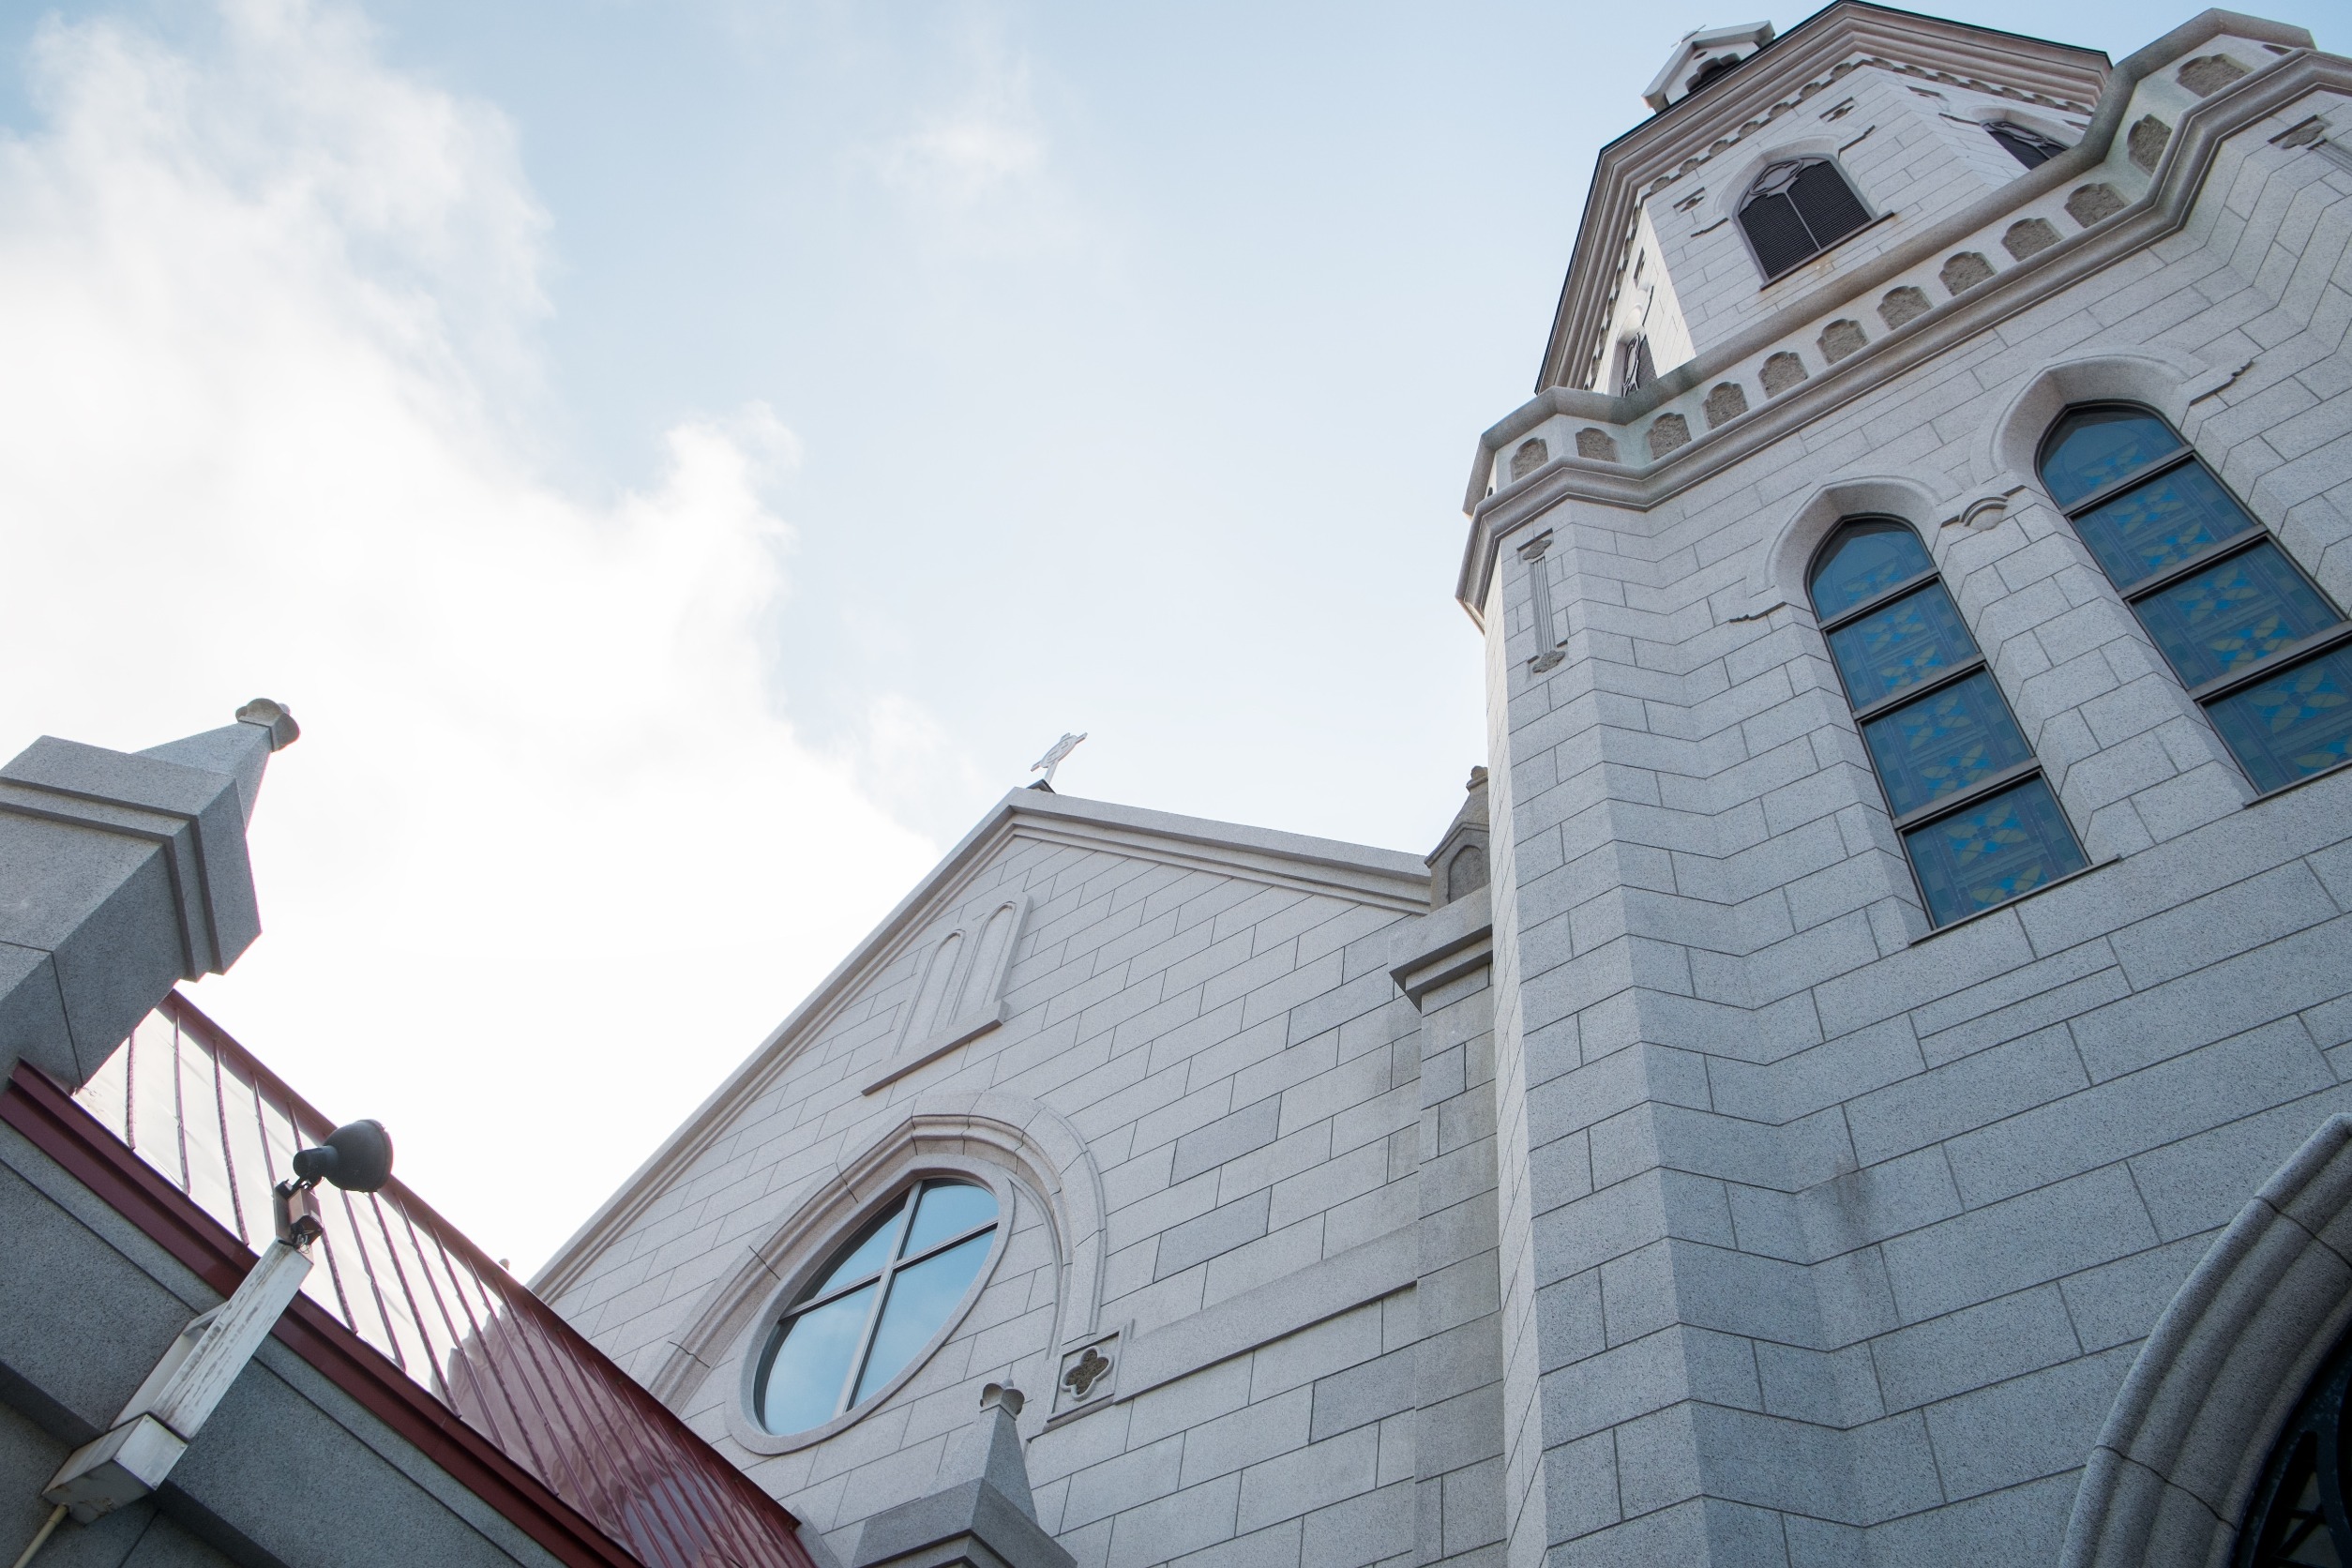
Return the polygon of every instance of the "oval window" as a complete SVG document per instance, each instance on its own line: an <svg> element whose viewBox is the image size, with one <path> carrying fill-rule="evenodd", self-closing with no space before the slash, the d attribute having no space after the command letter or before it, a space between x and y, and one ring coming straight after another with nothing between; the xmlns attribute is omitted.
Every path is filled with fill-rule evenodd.
<svg viewBox="0 0 2352 1568"><path fill-rule="evenodd" d="M988 1188L967 1181L934 1179L903 1194L852 1236L783 1316L768 1342L756 1385L755 1411L763 1428L783 1436L807 1431L872 1398L906 1367L962 1304L988 1257L999 1218L998 1203Z"/></svg>

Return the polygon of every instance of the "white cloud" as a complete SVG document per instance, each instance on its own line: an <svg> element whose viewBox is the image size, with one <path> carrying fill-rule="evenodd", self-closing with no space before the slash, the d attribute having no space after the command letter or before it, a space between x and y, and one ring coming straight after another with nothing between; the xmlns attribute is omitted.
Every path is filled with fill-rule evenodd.
<svg viewBox="0 0 2352 1568"><path fill-rule="evenodd" d="M307 735L275 761L253 832L266 934L231 977L200 988L201 1002L334 1115L380 1114L400 1138L404 1173L494 1251L527 1266L562 1238L930 862L934 848L892 822L840 762L806 748L776 704L758 628L790 608L783 566L792 534L764 500L765 478L797 459L793 438L761 407L670 430L660 483L601 505L565 496L534 469L511 410L529 379L545 225L501 116L384 68L354 12L301 0L228 0L211 39L179 48L121 23L45 26L36 54L40 126L0 143L0 507L9 569L0 576L0 647L16 674L0 703L0 737L49 732L130 748L215 725L257 693L287 701Z"/></svg>
<svg viewBox="0 0 2352 1568"><path fill-rule="evenodd" d="M956 251L993 256L1030 255L1092 239L1099 243L1053 166L1051 138L1036 104L1028 60L976 25L954 46L958 84L950 101L918 113L911 127L864 154L882 183L904 201L923 230Z"/></svg>
<svg viewBox="0 0 2352 1568"><path fill-rule="evenodd" d="M894 182L953 206L971 206L1004 185L1040 172L1045 162L1046 143L1018 100L999 101L1010 96L994 91L949 114L931 118L921 128L894 141L885 151L883 168Z"/></svg>

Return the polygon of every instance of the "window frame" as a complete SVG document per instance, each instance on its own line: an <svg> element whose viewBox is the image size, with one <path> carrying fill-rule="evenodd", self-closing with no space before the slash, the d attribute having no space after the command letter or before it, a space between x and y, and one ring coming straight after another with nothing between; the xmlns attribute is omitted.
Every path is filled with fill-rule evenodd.
<svg viewBox="0 0 2352 1568"><path fill-rule="evenodd" d="M2003 115L1978 123L2004 152L2021 166L2021 173L2037 168L2070 150L2071 145L2017 120ZM2047 144L2048 150L2029 164L2019 156L2011 140L2001 134L2004 129L2013 133L2019 141Z"/></svg>
<svg viewBox="0 0 2352 1568"><path fill-rule="evenodd" d="M2138 606L2183 580L2268 543L2339 618L2334 626L2305 636L2245 668L2190 685L2160 644L2156 653L2260 799L2352 766L2352 758L2273 787L2262 787L2209 715L2209 707L2244 688L2278 677L2306 662L2352 641L2352 619L2289 550L2258 513L2238 495L2171 420L2153 408L2127 400L2104 399L2068 404L2050 422L2034 451L2034 479L2146 635L2155 641ZM2117 581L2081 531L2079 520L2127 494L2191 464L2200 467L2206 477L2246 519L2251 526L2127 584ZM2073 415L2106 411L2127 412L2155 420L2170 433L2177 445L2069 504L2058 502L2044 475L2062 429Z"/></svg>
<svg viewBox="0 0 2352 1568"><path fill-rule="evenodd" d="M2288 1482L2301 1479L2303 1445L2312 1444L2312 1467L2317 1482L2322 1523L2334 1547L2352 1546L2352 1501L2345 1494L2344 1408L2352 1388L2352 1339L2339 1344L2305 1386L2288 1418L2276 1434L2239 1521L2238 1538L2229 1559L2233 1568L2264 1568L2287 1560L2267 1552L2284 1513L2290 1517L2299 1498L2285 1498Z"/></svg>
<svg viewBox="0 0 2352 1568"><path fill-rule="evenodd" d="M1738 198L1727 203L1731 227L1738 233L1760 278L1759 288L1766 288L1800 271L1802 267L1875 226L1889 215L1874 204L1845 168L1841 159L1830 153L1791 151L1782 155L1766 157L1741 188ZM1767 269L1741 216L1766 176L1775 169L1789 163L1821 163L1831 168L1864 215L1862 221L1778 271Z"/></svg>
<svg viewBox="0 0 2352 1568"><path fill-rule="evenodd" d="M1017 1211L1012 1185L992 1171L933 1167L906 1173L847 1224L835 1227L791 1274L786 1288L771 1294L755 1321L752 1353L746 1357L744 1396L749 1427L786 1452L828 1438L883 1407L939 1353L986 1291L1008 1244ZM817 1425L791 1432L776 1432L766 1422L768 1380L789 1325L807 1314L861 1289L877 1287L831 1415ZM988 1250L961 1298L907 1363L861 1402L853 1397L874 1347L892 1282L902 1273L984 1234L991 1234ZM965 1228L912 1255L898 1257L923 1188L955 1184L972 1185L988 1193L995 1203L995 1216L984 1225ZM834 1289L819 1291L827 1275L870 1237L869 1227L895 1205L898 1212L887 1222L897 1233L881 1266Z"/></svg>
<svg viewBox="0 0 2352 1568"><path fill-rule="evenodd" d="M1972 627L1961 617L1974 652L1935 675L1860 706L1830 640L1832 634L1933 584L1951 594L1925 538L1906 520L1886 513L1859 513L1839 517L1811 554L1802 576L1807 609L1813 611L1825 656L1846 701L1853 727L1932 934L1999 909L2093 867L2055 786L2048 786L2045 770L1984 656ZM2037 777L2043 778L2053 803L2073 839L2082 865L1998 902L1939 921L1908 844L1907 836ZM1985 675L2005 714L2027 746L2028 760L1989 775L1966 789L1904 812L1898 810L1865 731L1865 725L1979 674ZM1872 522L1894 523L1907 531L1928 557L1927 568L1824 619L1815 608L1814 581L1827 555L1853 525Z"/></svg>

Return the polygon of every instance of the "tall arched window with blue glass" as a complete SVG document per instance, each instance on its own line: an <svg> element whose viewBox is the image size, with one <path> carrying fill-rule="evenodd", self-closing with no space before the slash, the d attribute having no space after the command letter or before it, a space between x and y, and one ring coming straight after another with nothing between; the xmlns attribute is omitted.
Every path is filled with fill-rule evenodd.
<svg viewBox="0 0 2352 1568"><path fill-rule="evenodd" d="M761 1424L770 1432L787 1436L817 1427L881 1395L954 1319L969 1297L991 1249L1000 1216L997 1199L988 1188L967 1181L934 1178L902 1193L844 1243L782 1316L768 1341L755 1385L756 1410Z"/></svg>
<svg viewBox="0 0 2352 1568"><path fill-rule="evenodd" d="M1808 580L1813 605L1932 920L1939 926L2022 896L2085 867L2085 856L1917 533L1892 519L1856 519L1842 524L1817 553Z"/></svg>
<svg viewBox="0 0 2352 1568"><path fill-rule="evenodd" d="M2271 792L2346 762L2352 740L2352 626L2163 418L2144 409L2119 403L2067 410L2044 440L2039 466L2044 486L2259 791Z"/></svg>

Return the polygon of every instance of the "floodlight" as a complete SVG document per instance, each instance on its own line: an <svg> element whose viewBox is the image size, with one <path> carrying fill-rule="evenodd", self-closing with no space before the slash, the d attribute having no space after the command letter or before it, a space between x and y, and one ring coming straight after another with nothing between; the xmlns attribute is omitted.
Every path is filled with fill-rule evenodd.
<svg viewBox="0 0 2352 1568"><path fill-rule="evenodd" d="M323 1180L350 1192L371 1193L390 1179L394 1150L389 1134L379 1121L365 1119L339 1127L319 1146L298 1151L292 1159L293 1176L273 1187L279 1236L297 1247L307 1247L324 1235L324 1218L313 1189Z"/></svg>
<svg viewBox="0 0 2352 1568"><path fill-rule="evenodd" d="M298 1151L292 1159L295 1181L305 1186L313 1186L322 1179L344 1190L365 1193L378 1190L390 1177L394 1153L391 1137L380 1122L365 1118L337 1128L322 1146Z"/></svg>

